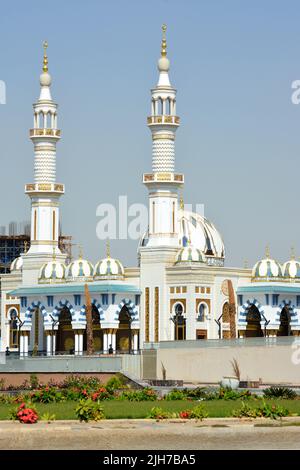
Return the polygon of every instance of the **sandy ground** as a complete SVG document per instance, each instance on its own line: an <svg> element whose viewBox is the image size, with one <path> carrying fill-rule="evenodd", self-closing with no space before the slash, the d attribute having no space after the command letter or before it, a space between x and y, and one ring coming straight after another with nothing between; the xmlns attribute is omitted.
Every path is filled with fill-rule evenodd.
<svg viewBox="0 0 300 470"><path fill-rule="evenodd" d="M73 421L59 421L50 423L42 422L32 425L27 425L6 421L0 422L0 449L26 449L57 450L61 449L70 450L90 450L94 449L109 450L194 450L259 449L300 449L300 418L285 418L282 425L278 422L264 420L246 421L240 421L236 419L208 419L203 422L175 420L156 422L152 420L112 420L86 424Z"/></svg>

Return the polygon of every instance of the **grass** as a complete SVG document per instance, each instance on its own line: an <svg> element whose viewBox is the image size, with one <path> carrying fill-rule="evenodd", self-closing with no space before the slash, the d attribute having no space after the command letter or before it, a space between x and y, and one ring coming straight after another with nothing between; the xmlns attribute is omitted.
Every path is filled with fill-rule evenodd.
<svg viewBox="0 0 300 470"><path fill-rule="evenodd" d="M149 402L111 401L103 402L104 413L108 419L136 419L145 418L149 413L152 407L158 407L171 412L178 412L185 409L189 409L195 407L200 402L194 401L186 401L155 401ZM76 419L74 410L76 406L76 402L67 401L62 403L42 404L36 403L35 406L40 416L46 413L55 414L57 420L69 420ZM202 401L205 407L209 417L231 417L233 410L239 409L242 405L242 400L231 401L217 400L212 401ZM300 400L278 400L266 400L267 403L278 404L288 409L291 414L300 415ZM5 420L9 419L9 410L15 406L0 404L0 420ZM246 401L252 407L258 406L258 401L254 400Z"/></svg>

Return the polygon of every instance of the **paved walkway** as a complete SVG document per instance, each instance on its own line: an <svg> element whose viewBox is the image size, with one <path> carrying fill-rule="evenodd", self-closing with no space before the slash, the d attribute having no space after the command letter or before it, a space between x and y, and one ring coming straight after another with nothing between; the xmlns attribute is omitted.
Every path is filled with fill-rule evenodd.
<svg viewBox="0 0 300 470"><path fill-rule="evenodd" d="M136 450L140 449L153 450L233 449L300 449L300 418L284 418L282 427L278 421L257 420L252 421L241 421L233 419L208 419L203 422L175 420L156 422L152 420L110 420L86 424L73 421L58 421L50 423L42 422L32 425L26 425L9 421L0 421L0 449L44 449L64 449L79 450L88 449L117 450Z"/></svg>

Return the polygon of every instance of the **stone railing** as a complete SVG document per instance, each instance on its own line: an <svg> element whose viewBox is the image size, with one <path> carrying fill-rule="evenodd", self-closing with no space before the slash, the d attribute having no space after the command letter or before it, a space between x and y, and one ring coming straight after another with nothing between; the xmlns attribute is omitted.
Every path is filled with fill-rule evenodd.
<svg viewBox="0 0 300 470"><path fill-rule="evenodd" d="M179 125L180 123L180 119L178 116L164 115L160 115L156 116L149 116L147 119L147 123L151 125L152 124L174 124Z"/></svg>
<svg viewBox="0 0 300 470"><path fill-rule="evenodd" d="M30 129L30 137L48 136L52 137L56 137L56 138L61 136L61 130L56 129L42 128L36 128L34 129Z"/></svg>

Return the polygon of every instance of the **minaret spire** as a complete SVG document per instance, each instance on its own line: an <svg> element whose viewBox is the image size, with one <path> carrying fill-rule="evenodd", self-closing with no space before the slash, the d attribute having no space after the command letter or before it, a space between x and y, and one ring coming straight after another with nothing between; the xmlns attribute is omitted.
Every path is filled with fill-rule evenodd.
<svg viewBox="0 0 300 470"><path fill-rule="evenodd" d="M178 246L178 191L184 182L183 174L175 174L175 135L180 122L179 118L176 114L176 89L171 86L169 78L170 61L167 56L167 46L166 31L167 27L163 23L162 31L161 53L158 63L159 79L156 87L151 90L151 115L147 118L148 126L152 135L152 174L144 174L143 180L149 191L149 243L158 246L162 245L173 246Z"/></svg>
<svg viewBox="0 0 300 470"><path fill-rule="evenodd" d="M34 145L34 183L27 184L25 190L31 200L32 209L31 224L31 246L28 254L40 255L43 262L45 257L52 258L53 253L60 255L61 253L58 247L59 229L59 198L64 192L64 185L56 182L56 145L60 138L61 132L57 127L57 104L52 100L50 89L52 80L48 70L48 57L47 52L48 44L45 40L43 44L44 51L42 72L40 76L40 83L41 89L39 98L33 106L34 112L34 120L33 127L30 131L30 138Z"/></svg>

